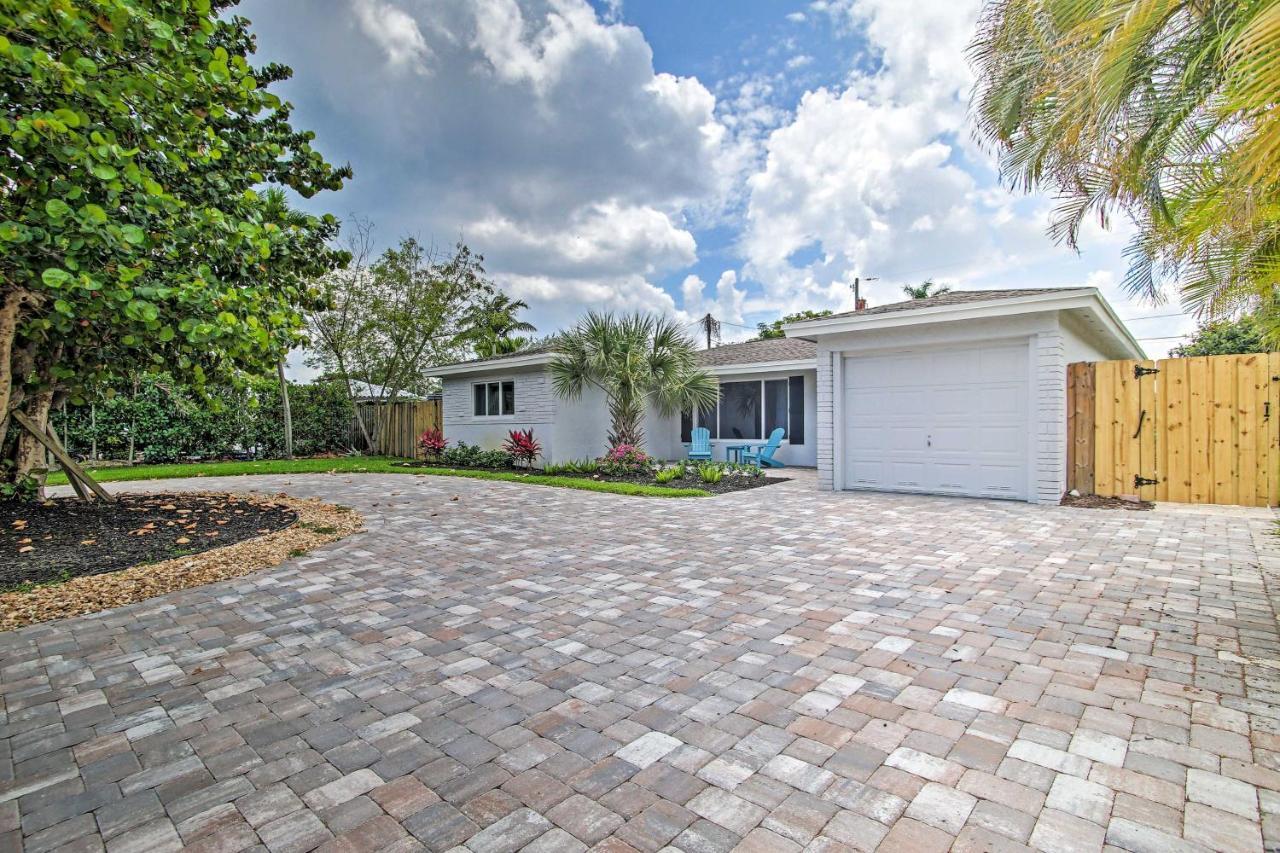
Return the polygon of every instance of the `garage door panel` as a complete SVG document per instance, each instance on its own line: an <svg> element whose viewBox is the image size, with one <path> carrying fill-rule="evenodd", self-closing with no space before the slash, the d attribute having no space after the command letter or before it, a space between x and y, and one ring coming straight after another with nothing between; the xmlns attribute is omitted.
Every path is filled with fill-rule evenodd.
<svg viewBox="0 0 1280 853"><path fill-rule="evenodd" d="M979 390L981 401L981 409L987 416L988 420L995 420L994 415L1016 415L1024 419L1027 404L1025 385L997 385L984 387Z"/></svg>
<svg viewBox="0 0 1280 853"><path fill-rule="evenodd" d="M845 396L845 485L852 488L870 488L1014 498L1026 497L1029 465L1028 358L1026 345L998 345L939 349L922 352L846 358L844 374Z"/></svg>

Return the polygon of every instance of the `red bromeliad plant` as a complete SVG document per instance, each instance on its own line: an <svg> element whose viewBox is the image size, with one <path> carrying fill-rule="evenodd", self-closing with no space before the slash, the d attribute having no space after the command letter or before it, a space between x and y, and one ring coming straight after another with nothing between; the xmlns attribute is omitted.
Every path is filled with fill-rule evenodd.
<svg viewBox="0 0 1280 853"><path fill-rule="evenodd" d="M419 438L418 445L427 459L432 461L439 460L447 445L447 441L444 437L441 429L433 428L425 431Z"/></svg>
<svg viewBox="0 0 1280 853"><path fill-rule="evenodd" d="M503 448L507 452L515 459L517 463L522 463L527 468L531 467L534 460L541 455L542 449L538 440L534 437L532 429L526 430L511 430Z"/></svg>

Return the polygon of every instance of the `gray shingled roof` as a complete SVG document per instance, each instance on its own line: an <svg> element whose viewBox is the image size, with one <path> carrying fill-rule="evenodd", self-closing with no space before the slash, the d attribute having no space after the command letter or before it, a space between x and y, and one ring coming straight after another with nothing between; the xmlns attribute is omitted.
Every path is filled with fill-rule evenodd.
<svg viewBox="0 0 1280 853"><path fill-rule="evenodd" d="M777 338L722 345L698 353L699 362L704 366L711 367L795 360L808 360L816 358L816 347L812 342L790 338ZM496 365L508 359L553 352L555 343L551 340L541 342L513 354L469 360L441 366L445 367Z"/></svg>
<svg viewBox="0 0 1280 853"><path fill-rule="evenodd" d="M1060 288L1031 288L996 290L951 291L943 294L922 299L912 299L894 303L866 308L860 311L851 311L830 315L821 320L854 316L868 316L970 303L993 301L1039 294L1062 293L1092 290L1086 287L1062 287Z"/></svg>
<svg viewBox="0 0 1280 853"><path fill-rule="evenodd" d="M707 367L717 367L782 361L809 360L816 360L816 346L813 342L794 338L775 338L722 345L698 353L699 363Z"/></svg>

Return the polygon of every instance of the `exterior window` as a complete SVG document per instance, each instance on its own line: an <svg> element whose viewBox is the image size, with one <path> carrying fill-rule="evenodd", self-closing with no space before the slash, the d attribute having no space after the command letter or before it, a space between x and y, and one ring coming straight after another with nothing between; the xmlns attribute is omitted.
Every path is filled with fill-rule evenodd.
<svg viewBox="0 0 1280 853"><path fill-rule="evenodd" d="M791 376L789 380L789 419L788 440L791 445L804 445L805 426L804 376Z"/></svg>
<svg viewBox="0 0 1280 853"><path fill-rule="evenodd" d="M721 436L726 439L761 439L761 397L762 383L758 381L750 382L726 382L721 384L720 429Z"/></svg>
<svg viewBox="0 0 1280 853"><path fill-rule="evenodd" d="M477 417L484 417L506 415L513 415L515 411L515 394L514 381L508 381L480 383L473 385L473 414Z"/></svg>
<svg viewBox="0 0 1280 853"><path fill-rule="evenodd" d="M737 440L758 440L768 436L775 428L784 428L784 438L792 445L802 445L804 441L805 418L804 413L804 376L792 376L785 379L728 382L720 383L720 404L696 412L696 421L689 412L681 414L681 441L688 441L691 429L695 425L708 428L712 439Z"/></svg>
<svg viewBox="0 0 1280 853"><path fill-rule="evenodd" d="M788 380L765 380L764 385L764 401L765 425L763 433L764 437L770 436L775 428L782 427L785 436L788 425Z"/></svg>

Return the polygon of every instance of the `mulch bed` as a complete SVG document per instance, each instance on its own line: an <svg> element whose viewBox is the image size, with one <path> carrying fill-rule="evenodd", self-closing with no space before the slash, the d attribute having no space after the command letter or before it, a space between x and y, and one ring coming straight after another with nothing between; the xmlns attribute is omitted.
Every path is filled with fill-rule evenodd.
<svg viewBox="0 0 1280 853"><path fill-rule="evenodd" d="M1136 511L1146 511L1154 508L1154 503L1140 500L1135 501L1113 496L1085 495L1075 496L1066 493L1061 502L1061 506L1092 509L1116 509Z"/></svg>
<svg viewBox="0 0 1280 853"><path fill-rule="evenodd" d="M667 483L657 483L652 475L645 474L622 476L567 474L558 474L557 476L577 477L601 481L652 486L659 488L688 489L700 489L716 495L748 490L765 486L786 482L788 478L765 476L741 476L728 473L717 483L708 483L701 480L694 469L690 469L684 478L679 478Z"/></svg>
<svg viewBox="0 0 1280 853"><path fill-rule="evenodd" d="M52 539L36 538L38 509L51 510L59 506L27 506L25 512L8 508L3 540L5 569L14 564L13 548L21 537L53 551L52 543L81 535L77 543L94 540L94 544L82 546L84 566L68 569L64 563L47 562L45 573L56 572L53 579L0 594L0 630L109 609L178 590L241 576L264 569L361 530L363 517L345 507L279 494L269 500L259 496L178 493L166 495L119 496L116 502L142 508L128 515L108 510L80 516L103 521L130 519L132 524L96 528L110 532L95 534L93 528L80 528L88 533L73 534L70 523L47 520L42 528ZM197 532L213 532L219 535L200 537L199 552L174 557L171 549L160 562L132 562L127 569L117 566L128 559L113 552L125 548L136 557L139 546L130 541L137 537L152 543L167 543L174 550L197 547ZM167 522L194 515L200 510L198 527L187 531L182 522L170 526ZM15 533L13 521L26 520L26 536ZM132 533L142 528L157 531L145 534ZM58 582L70 572L71 579ZM182 537L193 541L179 544ZM233 542L232 530L240 540Z"/></svg>
<svg viewBox="0 0 1280 853"><path fill-rule="evenodd" d="M613 475L560 472L547 476L593 480L599 482L626 483L672 489L699 489L715 495L742 491L789 481L788 477L763 475L756 477L744 476L726 473L719 483L704 483L694 469L690 468L685 477L666 483L658 483L651 474ZM405 467L420 467L439 468L461 471L482 471L499 473L544 475L541 469L466 467L419 461L404 463Z"/></svg>
<svg viewBox="0 0 1280 853"><path fill-rule="evenodd" d="M0 505L0 592L26 585L68 580L73 577L99 574L196 553L270 533L294 523L297 513L282 504L227 495L202 494L166 494L158 495L120 495L113 502L54 499L35 504L14 501Z"/></svg>

